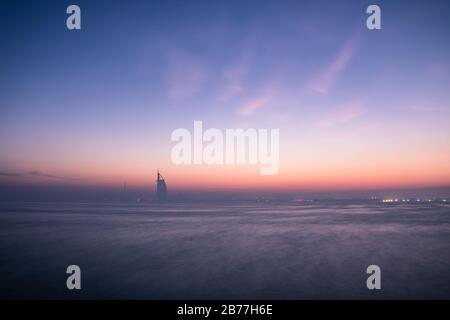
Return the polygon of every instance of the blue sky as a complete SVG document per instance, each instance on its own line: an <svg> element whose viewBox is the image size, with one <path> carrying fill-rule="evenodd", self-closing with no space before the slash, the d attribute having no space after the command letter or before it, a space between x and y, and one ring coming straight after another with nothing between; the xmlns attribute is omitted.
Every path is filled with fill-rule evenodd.
<svg viewBox="0 0 450 320"><path fill-rule="evenodd" d="M38 2L13 1L1 4L0 31L2 35L0 69L0 171L6 173L37 171L107 183L126 179L139 184L150 169L159 166L189 186L189 168L173 168L170 164L170 132L179 127L191 127L193 120L203 120L206 126L221 128L246 127L281 128L283 169L275 182L293 185L320 185L331 179L333 185L346 185L352 180L356 185L369 185L375 171L386 171L386 177L373 185L392 185L390 167L403 172L398 177L400 185L442 185L450 182L450 134L448 125L450 70L449 3L445 1L377 1L382 10L382 30L371 31L366 28L366 8L372 1L132 1L76 1L82 12L82 31L68 31L65 26L65 8L73 2ZM221 168L205 168L203 174L219 181L224 174ZM329 170L328 178L318 173ZM238 170L233 177L244 174Z"/></svg>

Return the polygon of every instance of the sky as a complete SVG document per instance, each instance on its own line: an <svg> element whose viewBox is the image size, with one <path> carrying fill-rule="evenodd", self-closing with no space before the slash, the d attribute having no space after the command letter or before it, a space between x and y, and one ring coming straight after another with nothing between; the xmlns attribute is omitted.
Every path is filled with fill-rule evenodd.
<svg viewBox="0 0 450 320"><path fill-rule="evenodd" d="M152 189L158 167L167 181L170 190L225 189L327 190L431 187L450 186L450 18L450 3L445 1L131 1L41 1L34 3L19 1L1 1L0 13L0 186L122 187ZM259 165L176 165L171 162L171 133L178 128L193 130L193 120L202 120L204 128L278 128L280 133L280 165L278 175L260 176ZM67 30L66 25L66 7L75 3L81 7L81 30ZM377 3L381 9L381 30L369 30L366 26L366 6Z"/></svg>

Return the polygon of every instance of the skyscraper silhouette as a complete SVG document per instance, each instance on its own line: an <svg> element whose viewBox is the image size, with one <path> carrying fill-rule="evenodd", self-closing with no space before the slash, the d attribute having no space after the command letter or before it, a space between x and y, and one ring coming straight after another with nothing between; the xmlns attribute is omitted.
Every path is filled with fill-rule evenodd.
<svg viewBox="0 0 450 320"><path fill-rule="evenodd" d="M164 179L160 173L159 172L159 168L157 172L156 189L157 199L159 202L163 202L167 200L167 187Z"/></svg>

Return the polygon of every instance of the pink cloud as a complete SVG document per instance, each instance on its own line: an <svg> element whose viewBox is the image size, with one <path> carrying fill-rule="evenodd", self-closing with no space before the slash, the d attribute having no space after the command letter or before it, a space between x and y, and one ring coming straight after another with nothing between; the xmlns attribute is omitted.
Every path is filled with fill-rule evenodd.
<svg viewBox="0 0 450 320"><path fill-rule="evenodd" d="M415 105L410 108L415 111L426 112L437 112L445 110L445 108L443 107L431 105Z"/></svg>
<svg viewBox="0 0 450 320"><path fill-rule="evenodd" d="M220 100L225 101L229 100L238 95L242 93L244 89L242 85L240 83L236 82L237 83L231 83L226 86L222 91L219 98Z"/></svg>
<svg viewBox="0 0 450 320"><path fill-rule="evenodd" d="M356 47L355 41L349 41L338 53L332 63L318 74L306 89L307 92L312 93L327 94L330 90L334 84L336 79L341 72L345 69L353 55Z"/></svg>
<svg viewBox="0 0 450 320"><path fill-rule="evenodd" d="M243 93L246 87L245 82L247 76L250 72L257 52L256 45L259 41L253 35L249 35L242 45L241 50L236 57L237 58L227 66L223 72L223 78L224 82L223 89L219 98L222 100L229 100Z"/></svg>
<svg viewBox="0 0 450 320"><path fill-rule="evenodd" d="M253 114L260 108L264 106L270 101L271 97L272 96L266 95L268 96L261 96L253 99L244 104L238 111L239 114L243 116L248 116Z"/></svg>
<svg viewBox="0 0 450 320"><path fill-rule="evenodd" d="M168 96L171 98L189 98L200 92L204 85L207 77L206 69L199 59L185 52L178 50L171 50L169 57L168 88Z"/></svg>
<svg viewBox="0 0 450 320"><path fill-rule="evenodd" d="M431 77L436 78L447 78L447 80L450 73L450 68L449 64L441 62L441 63L436 62L431 64L428 68L427 72Z"/></svg>
<svg viewBox="0 0 450 320"><path fill-rule="evenodd" d="M323 117L322 117L318 123L318 128L328 128L333 127L339 125L346 124L360 117L368 112L368 108L362 103L357 101L354 101L347 104L340 105L331 111Z"/></svg>
<svg viewBox="0 0 450 320"><path fill-rule="evenodd" d="M249 63L247 59L243 58L237 63L227 68L223 73L225 85L223 89L222 93L220 97L221 100L228 100L240 94L244 91L243 79L249 71Z"/></svg>

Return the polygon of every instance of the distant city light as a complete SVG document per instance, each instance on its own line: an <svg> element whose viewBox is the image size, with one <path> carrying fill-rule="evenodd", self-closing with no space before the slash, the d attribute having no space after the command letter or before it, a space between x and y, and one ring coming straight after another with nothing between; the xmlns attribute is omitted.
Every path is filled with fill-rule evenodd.
<svg viewBox="0 0 450 320"><path fill-rule="evenodd" d="M408 202L412 201L417 202L430 202L428 203L435 202L447 202L447 199L441 199L433 197L434 198L428 199L422 199L418 198L414 199L404 198L406 199L392 198L382 199L382 203L386 203L401 202Z"/></svg>

